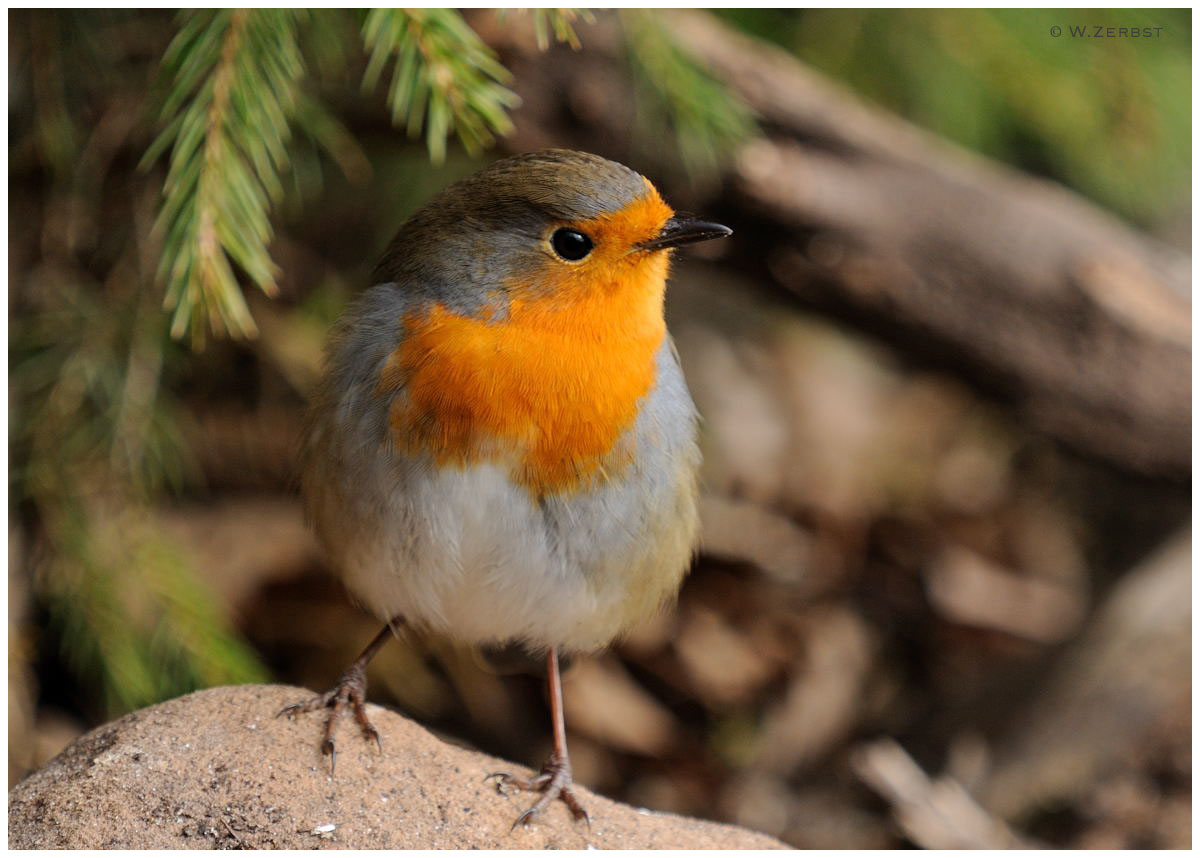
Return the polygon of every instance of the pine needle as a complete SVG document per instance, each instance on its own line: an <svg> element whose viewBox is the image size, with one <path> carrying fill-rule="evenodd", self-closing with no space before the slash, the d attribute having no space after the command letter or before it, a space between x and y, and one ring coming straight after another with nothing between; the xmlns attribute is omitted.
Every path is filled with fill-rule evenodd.
<svg viewBox="0 0 1200 858"><path fill-rule="evenodd" d="M169 87L160 115L164 129L142 160L146 166L171 150L157 227L164 239L159 278L166 283L165 307L172 312L171 335L178 338L190 332L193 345L202 345L206 330L238 337L253 337L258 332L238 283L235 266L266 294L277 294L277 269L267 250L272 234L268 211L282 193L281 174L288 166L287 145L304 67L296 39L297 12L271 9L211 10L183 14L181 28L164 56L163 75Z"/></svg>
<svg viewBox="0 0 1200 858"><path fill-rule="evenodd" d="M45 310L21 315L12 327L11 447L17 465L10 471L10 496L15 504L37 509L39 525L37 592L57 633L62 657L80 681L104 701L105 713L114 715L207 685L262 680L267 673L222 615L217 598L176 546L157 528L149 510L166 487L183 483L188 456L177 425L178 406L164 385L165 364L172 348L155 295L139 286L149 279L133 268L131 249L113 271L111 292L65 279L50 278L41 286L48 299Z"/></svg>
<svg viewBox="0 0 1200 858"><path fill-rule="evenodd" d="M430 158L437 164L445 159L447 140L453 132L469 154L477 154L492 144L496 135L507 135L513 127L506 110L519 102L518 96L505 86L511 76L491 51L455 11L443 9L371 9L363 26L363 40L370 57L363 82L366 88L374 88L386 63L395 58L393 75L387 98L394 122L403 125L411 137L424 131Z"/></svg>
<svg viewBox="0 0 1200 858"><path fill-rule="evenodd" d="M557 8L553 9L538 8L531 9L536 42L539 50L545 51L549 48L552 34L555 42L568 44L573 50L581 49L581 43L574 29L575 20L580 20L588 24L594 23L594 17L588 9Z"/></svg>
<svg viewBox="0 0 1200 858"><path fill-rule="evenodd" d="M680 45L658 11L629 9L622 12L621 21L627 37L627 52L633 73L638 100L637 111L640 136L647 140L669 139L674 141L686 172L694 181L703 182L714 178L722 164L738 146L757 133L752 110Z"/></svg>

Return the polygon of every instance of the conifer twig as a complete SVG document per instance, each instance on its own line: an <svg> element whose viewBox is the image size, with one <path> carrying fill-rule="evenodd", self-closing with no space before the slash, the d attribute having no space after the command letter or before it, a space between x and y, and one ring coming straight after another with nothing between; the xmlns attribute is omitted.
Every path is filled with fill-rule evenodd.
<svg viewBox="0 0 1200 858"><path fill-rule="evenodd" d="M430 156L436 163L444 160L447 140L453 131L469 153L477 153L493 143L496 135L506 135L513 127L506 110L520 101L505 85L512 76L456 11L443 9L371 9L363 26L363 40L370 56L363 86L373 87L387 62L395 57L394 72L387 99L395 123L403 123L411 137L424 132Z"/></svg>
<svg viewBox="0 0 1200 858"><path fill-rule="evenodd" d="M170 85L160 116L166 127L147 153L143 163L149 164L170 148L169 166L158 224L165 241L159 275L168 287L164 306L173 311L171 334L178 337L190 331L194 343L202 343L206 328L238 337L255 336L256 328L237 282L234 264L267 295L277 293L277 270L266 249L272 234L269 207L282 193L280 175L288 164L287 146L299 82L304 70L294 31L298 13L284 10L211 10L187 15L164 60L164 75Z"/></svg>

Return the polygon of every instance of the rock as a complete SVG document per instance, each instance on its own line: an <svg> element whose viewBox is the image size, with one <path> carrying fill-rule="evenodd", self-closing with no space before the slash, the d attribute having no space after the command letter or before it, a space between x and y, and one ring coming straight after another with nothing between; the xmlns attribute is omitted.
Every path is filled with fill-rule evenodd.
<svg viewBox="0 0 1200 858"><path fill-rule="evenodd" d="M577 795L592 817L590 825L573 822L566 808L556 801L529 826L510 831L514 819L533 801L527 793L499 794L485 776L494 771L528 772L499 759L446 744L418 725L379 706L369 706L370 715L383 737L383 753L362 737L351 717L340 724L335 775L318 749L324 714L301 715L292 721L274 716L285 706L308 697L312 692L287 686L241 686L205 690L140 710L88 733L9 792L9 847L14 848L176 849L181 848L357 848L361 849L468 848L524 848L719 849L786 848L771 837L736 827L634 808L577 788Z"/></svg>

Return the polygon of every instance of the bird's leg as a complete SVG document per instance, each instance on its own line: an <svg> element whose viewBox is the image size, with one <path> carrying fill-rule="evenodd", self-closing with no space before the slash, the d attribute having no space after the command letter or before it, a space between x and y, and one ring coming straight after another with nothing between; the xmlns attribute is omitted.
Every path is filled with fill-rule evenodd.
<svg viewBox="0 0 1200 858"><path fill-rule="evenodd" d="M330 757L332 774L336 764L336 747L333 735L337 724L344 709L349 706L365 737L375 742L381 752L382 748L380 735L370 721L365 711L366 679L366 667L394 632L394 627L402 623L403 617L394 618L381 630L343 674L333 689L309 700L289 706L280 711L276 717L285 715L291 718L296 715L326 708L330 710L326 723L321 747L322 753Z"/></svg>
<svg viewBox="0 0 1200 858"><path fill-rule="evenodd" d="M503 771L488 775L497 779L497 789L502 792L504 786L510 785L519 789L542 793L536 802L515 820L513 828L527 823L555 799L561 800L569 809L574 819L588 821L588 815L572 792L573 778L567 747L562 699L562 691L557 652L555 648L550 648L547 658L548 685L554 738L554 751L538 775L531 779L521 779Z"/></svg>

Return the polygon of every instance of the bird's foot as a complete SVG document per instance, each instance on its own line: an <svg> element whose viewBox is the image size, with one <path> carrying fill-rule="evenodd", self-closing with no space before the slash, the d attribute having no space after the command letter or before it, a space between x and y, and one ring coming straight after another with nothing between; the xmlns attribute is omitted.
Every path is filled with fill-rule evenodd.
<svg viewBox="0 0 1200 858"><path fill-rule="evenodd" d="M365 665L356 662L343 675L335 687L329 691L305 701L286 707L278 713L276 717L285 715L290 719L297 715L328 708L329 710L321 746L322 753L330 758L330 770L332 775L336 764L336 746L333 736L337 724L344 711L348 708L352 711L366 739L374 741L378 749L382 752L380 735L367 716L365 709L366 680Z"/></svg>
<svg viewBox="0 0 1200 858"><path fill-rule="evenodd" d="M521 825L526 825L551 802L558 799L568 807L575 821L582 819L590 825L589 816L572 792L573 780L569 759L553 753L540 773L531 779L523 779L506 772L498 772L488 775L488 779L496 779L497 791L503 794L506 786L511 786L523 791L537 792L541 794L534 804L514 820L512 830Z"/></svg>

